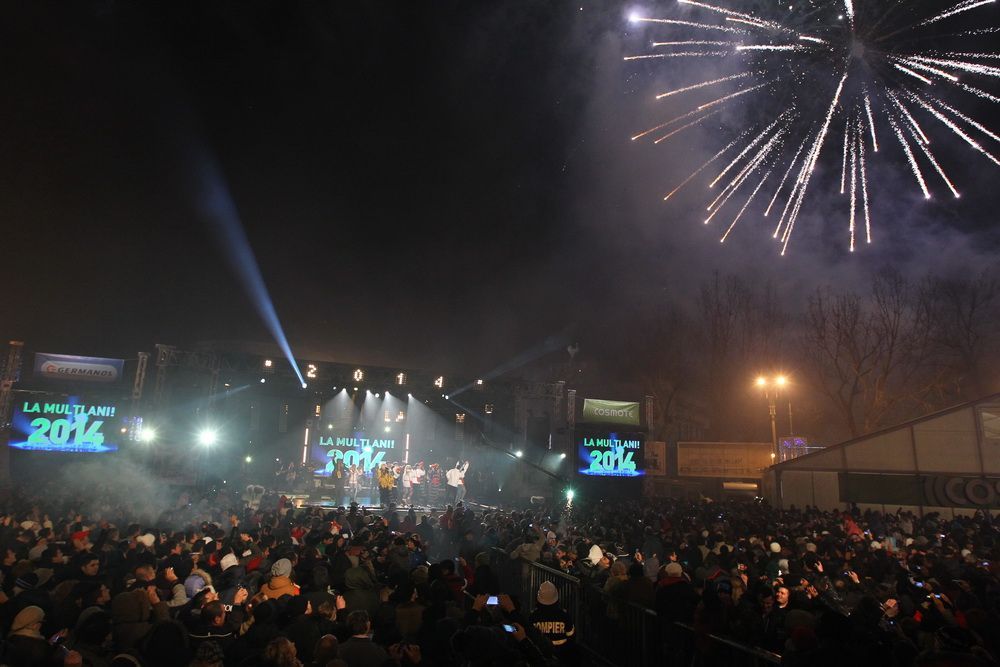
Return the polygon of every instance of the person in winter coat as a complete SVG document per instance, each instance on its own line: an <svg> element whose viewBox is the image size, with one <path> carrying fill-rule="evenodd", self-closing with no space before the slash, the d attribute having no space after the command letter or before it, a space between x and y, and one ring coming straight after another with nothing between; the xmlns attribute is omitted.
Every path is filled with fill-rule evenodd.
<svg viewBox="0 0 1000 667"><path fill-rule="evenodd" d="M139 642L149 631L155 621L168 619L169 613L166 603L160 601L153 588L137 589L119 594L113 598L111 605L114 642L119 650L135 649Z"/></svg>
<svg viewBox="0 0 1000 667"><path fill-rule="evenodd" d="M370 618L376 613L380 604L377 581L369 568L362 566L357 566L349 569L345 574L345 585L346 589L343 595L348 613L359 610L367 612Z"/></svg>
<svg viewBox="0 0 1000 667"><path fill-rule="evenodd" d="M265 585L261 587L261 591L267 599L277 599L285 595L298 596L300 591L299 587L292 582L290 577L292 569L291 561L283 558L275 562L271 569L271 578Z"/></svg>
<svg viewBox="0 0 1000 667"><path fill-rule="evenodd" d="M46 665L52 662L54 648L41 633L41 629L45 616L44 610L36 606L28 606L20 611L15 617L8 636L6 652L4 658L4 664L13 667L32 667L36 665Z"/></svg>

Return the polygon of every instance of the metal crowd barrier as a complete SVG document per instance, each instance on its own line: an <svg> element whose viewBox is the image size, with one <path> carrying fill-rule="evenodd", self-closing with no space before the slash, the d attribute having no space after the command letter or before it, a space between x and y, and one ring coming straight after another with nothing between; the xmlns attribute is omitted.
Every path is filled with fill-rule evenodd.
<svg viewBox="0 0 1000 667"><path fill-rule="evenodd" d="M781 664L781 655L747 645L727 637L712 635L699 637L692 626L680 623L667 627L660 620L655 611L636 604L614 599L602 590L578 578L541 564L512 559L503 549L493 548L491 566L503 590L517 600L525 617L535 609L537 588L545 581L552 581L559 593L559 604L569 614L576 628L575 641L591 658L590 662L627 667L662 665L681 667L767 667Z"/></svg>

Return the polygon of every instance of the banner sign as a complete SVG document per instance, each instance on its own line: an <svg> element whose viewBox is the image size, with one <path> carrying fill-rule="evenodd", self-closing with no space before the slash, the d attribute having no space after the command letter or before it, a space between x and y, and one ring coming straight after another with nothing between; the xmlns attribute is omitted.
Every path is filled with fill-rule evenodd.
<svg viewBox="0 0 1000 667"><path fill-rule="evenodd" d="M114 424L117 408L110 404L87 404L80 402L79 397L71 397L65 402L22 400L15 401L9 446L23 450L80 453L99 453L112 452L118 449L117 438L118 432Z"/></svg>
<svg viewBox="0 0 1000 667"><path fill-rule="evenodd" d="M41 378L66 381L79 381L109 383L117 382L123 377L124 360L107 358L75 356L45 353L35 353L34 376Z"/></svg>
<svg viewBox="0 0 1000 667"><path fill-rule="evenodd" d="M633 433L623 434L613 433L591 433L579 434L576 439L578 458L578 473L590 476L627 477L638 477L646 474L644 455L644 435Z"/></svg>
<svg viewBox="0 0 1000 667"><path fill-rule="evenodd" d="M635 426L640 426L640 407L638 402L627 402L585 398L581 422L592 423L617 424Z"/></svg>
<svg viewBox="0 0 1000 667"><path fill-rule="evenodd" d="M378 468L382 463L386 462L386 452L396 449L396 440L392 438L367 438L358 433L356 437L319 437L318 444L313 449L313 459L323 466L313 472L319 476L330 476L339 460L347 470L353 465L361 465L366 473Z"/></svg>
<svg viewBox="0 0 1000 667"><path fill-rule="evenodd" d="M715 442L677 442L678 475L682 477L747 478L760 478L765 468L771 465L772 445L767 443Z"/></svg>

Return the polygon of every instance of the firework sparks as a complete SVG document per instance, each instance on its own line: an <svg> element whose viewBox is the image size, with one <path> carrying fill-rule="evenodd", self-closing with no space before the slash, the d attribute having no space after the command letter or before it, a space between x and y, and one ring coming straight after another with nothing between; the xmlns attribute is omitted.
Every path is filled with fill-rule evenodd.
<svg viewBox="0 0 1000 667"><path fill-rule="evenodd" d="M737 196L741 205L719 241L726 242L740 220L747 218L758 198L765 218L779 204L782 210L772 235L785 255L799 218L814 204L813 189L835 186L836 171L818 166L840 158L839 191L849 199L845 204L850 252L856 250L864 223L864 242L872 243L871 176L869 161L873 154L911 173L925 199L933 197L925 174L933 170L956 199L961 194L931 146L932 140L955 138L999 167L1000 159L981 142L1000 141L1000 134L962 109L961 102L975 99L1000 104L1000 96L978 79L1000 79L1000 67L990 62L1000 59L990 40L1000 27L988 26L955 31L954 16L970 22L974 11L997 0L965 0L927 11L910 4L901 12L902 0L815 0L811 2L743 10L742 0L675 0L685 11L683 18L632 18L672 32L651 43L652 48L668 50L626 56L626 60L700 59L722 69L713 75L657 94L654 98L678 105L682 94L691 93L687 109L675 110L676 116L634 136L633 141L650 135L656 145L691 127L718 128L706 136L733 137L734 131L723 122L738 108L751 119L746 128L666 195L665 201L700 176L708 188L722 188L709 198L707 224ZM879 134L888 131L896 139L880 152ZM704 172L719 162L715 176ZM706 103L696 98L699 92L710 98ZM940 26L952 26L951 32L940 32Z"/></svg>

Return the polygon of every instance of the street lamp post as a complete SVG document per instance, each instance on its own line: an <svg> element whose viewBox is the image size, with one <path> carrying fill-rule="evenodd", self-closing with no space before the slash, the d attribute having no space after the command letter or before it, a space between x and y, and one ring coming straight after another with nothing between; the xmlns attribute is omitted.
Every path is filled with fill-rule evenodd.
<svg viewBox="0 0 1000 667"><path fill-rule="evenodd" d="M772 460L777 463L780 459L780 455L778 443L776 420L777 400L780 389L785 386L787 379L782 374L769 381L767 377L761 376L757 378L756 383L764 392L768 405L772 439Z"/></svg>

